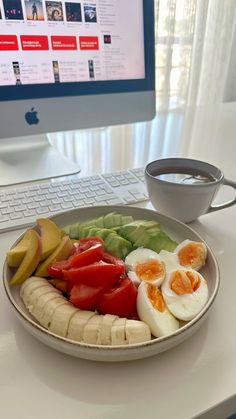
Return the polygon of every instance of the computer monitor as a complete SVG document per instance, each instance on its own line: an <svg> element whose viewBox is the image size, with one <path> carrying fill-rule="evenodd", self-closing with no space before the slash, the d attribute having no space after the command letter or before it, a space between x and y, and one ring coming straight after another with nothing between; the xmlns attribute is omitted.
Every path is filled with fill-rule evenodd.
<svg viewBox="0 0 236 419"><path fill-rule="evenodd" d="M154 27L154 0L0 0L0 185L13 184L75 173L80 170L75 163L67 161L63 156L58 156L56 151L46 140L46 133L121 124L153 119L155 112Z"/></svg>

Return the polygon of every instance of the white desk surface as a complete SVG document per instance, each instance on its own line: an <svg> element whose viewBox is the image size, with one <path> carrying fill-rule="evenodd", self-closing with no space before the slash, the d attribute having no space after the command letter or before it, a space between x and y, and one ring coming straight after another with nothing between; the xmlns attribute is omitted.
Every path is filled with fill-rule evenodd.
<svg viewBox="0 0 236 419"><path fill-rule="evenodd" d="M0 294L0 419L36 419L47 418L116 419L125 418L134 419L153 418L188 419L195 417L222 419L236 412L236 254L236 206L203 217L190 225L205 239L216 255L221 273L221 287L217 298L207 319L201 328L190 339L171 350L148 359L125 363L110 364L91 362L73 358L53 350L38 341L26 332L16 319L6 298L2 284ZM147 162L158 158L172 156L187 156L209 161L218 165L224 170L226 177L236 180L236 104L225 104L215 108L161 113L152 124L143 124L126 128L123 127L87 132L58 135L57 147L63 147L65 137L68 140L63 151L69 155L72 149L75 160L77 155L84 175L124 168L144 166ZM19 234L19 230L0 235L0 262L2 266L6 251ZM70 147L68 138L72 136Z"/></svg>

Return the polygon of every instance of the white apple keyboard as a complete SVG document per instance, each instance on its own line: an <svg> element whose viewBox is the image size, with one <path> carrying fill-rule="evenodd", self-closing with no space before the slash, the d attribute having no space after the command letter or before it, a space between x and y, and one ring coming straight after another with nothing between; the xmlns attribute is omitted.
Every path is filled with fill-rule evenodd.
<svg viewBox="0 0 236 419"><path fill-rule="evenodd" d="M44 182L27 184L6 188L0 188L0 232L3 232L28 227L35 223L36 218L43 217L49 217L57 213L83 207L99 205L130 205L148 200L148 196L145 183L143 168L139 168L86 177L75 177L65 180L52 180Z"/></svg>

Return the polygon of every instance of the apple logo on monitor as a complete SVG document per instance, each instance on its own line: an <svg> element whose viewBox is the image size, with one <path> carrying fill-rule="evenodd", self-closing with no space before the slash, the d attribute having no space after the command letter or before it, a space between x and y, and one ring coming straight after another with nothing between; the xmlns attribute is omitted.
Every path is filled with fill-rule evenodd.
<svg viewBox="0 0 236 419"><path fill-rule="evenodd" d="M31 110L25 113L25 118L26 122L30 125L38 124L39 122L39 120L37 114L37 110L36 112L34 107L32 108L31 109Z"/></svg>

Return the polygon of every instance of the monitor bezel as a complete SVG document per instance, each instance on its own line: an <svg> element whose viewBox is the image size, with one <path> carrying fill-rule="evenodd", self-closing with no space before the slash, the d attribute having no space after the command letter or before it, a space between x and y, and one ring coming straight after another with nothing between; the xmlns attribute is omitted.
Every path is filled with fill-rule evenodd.
<svg viewBox="0 0 236 419"><path fill-rule="evenodd" d="M106 94L129 92L153 91L155 88L155 46L154 23L154 0L143 0L144 37L145 65L145 79L140 79L97 81L64 83L28 85L0 86L0 101L9 101L46 98L52 98L70 96L76 96Z"/></svg>

